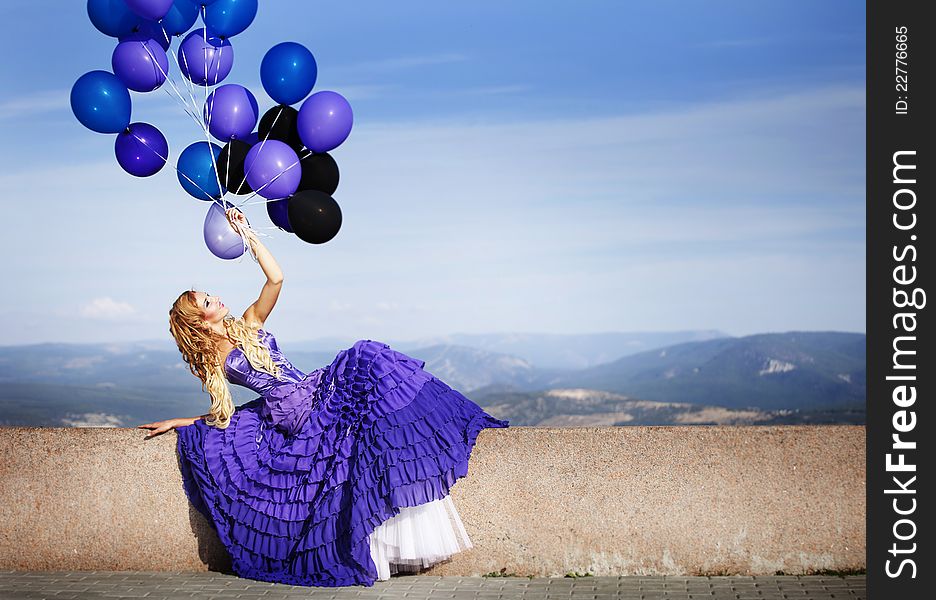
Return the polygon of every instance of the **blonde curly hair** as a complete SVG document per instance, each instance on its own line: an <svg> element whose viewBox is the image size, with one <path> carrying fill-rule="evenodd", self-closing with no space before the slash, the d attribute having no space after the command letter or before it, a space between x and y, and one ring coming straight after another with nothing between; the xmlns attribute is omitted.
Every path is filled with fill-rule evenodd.
<svg viewBox="0 0 936 600"><path fill-rule="evenodd" d="M235 410L233 400L221 360L217 341L219 336L210 329L197 302L194 289L184 291L177 299L169 311L169 330L175 341L189 370L202 381L202 390L210 393L211 407L205 420L208 425L221 429L226 429ZM282 370L273 360L267 347L260 341L258 331L260 327L258 323L247 323L243 318L228 315L223 320L227 338L239 348L254 368L270 374L279 380Z"/></svg>

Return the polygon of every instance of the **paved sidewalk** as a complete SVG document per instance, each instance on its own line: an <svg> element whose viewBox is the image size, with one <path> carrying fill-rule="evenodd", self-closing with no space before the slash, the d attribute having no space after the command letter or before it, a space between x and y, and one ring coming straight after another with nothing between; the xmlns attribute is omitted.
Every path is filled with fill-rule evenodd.
<svg viewBox="0 0 936 600"><path fill-rule="evenodd" d="M445 577L418 575L393 577L388 581L378 581L371 587L360 586L339 588L307 587L268 583L215 573L145 572L132 571L38 572L0 571L0 600L42 600L145 598L149 600L224 600L241 598L253 600L320 599L404 599L409 600L450 599L463 600L530 599L599 600L615 598L641 600L667 599L754 600L866 599L865 576L757 576L679 577L659 576L551 578L501 577Z"/></svg>

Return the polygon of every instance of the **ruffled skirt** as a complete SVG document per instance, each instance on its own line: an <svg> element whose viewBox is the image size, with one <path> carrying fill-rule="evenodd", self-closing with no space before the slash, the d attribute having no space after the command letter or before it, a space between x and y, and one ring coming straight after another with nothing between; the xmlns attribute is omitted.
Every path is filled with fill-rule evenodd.
<svg viewBox="0 0 936 600"><path fill-rule="evenodd" d="M423 369L424 363L374 340L361 340L341 351L330 365L309 373L303 381L287 385L237 408L226 430L209 427L203 420L176 429L183 487L192 505L210 521L231 556L233 569L238 576L265 581L312 586L370 585L394 572L430 565L472 545L448 495L453 484L467 474L470 455L481 429L508 427L508 421L494 418L475 403Z"/></svg>

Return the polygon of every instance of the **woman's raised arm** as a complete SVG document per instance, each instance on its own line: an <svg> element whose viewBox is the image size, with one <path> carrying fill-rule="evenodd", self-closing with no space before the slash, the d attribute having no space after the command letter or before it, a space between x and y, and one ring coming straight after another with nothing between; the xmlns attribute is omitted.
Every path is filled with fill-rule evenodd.
<svg viewBox="0 0 936 600"><path fill-rule="evenodd" d="M256 321L262 325L267 319L277 300L281 289L284 277L280 267L270 252L260 241L253 232L248 229L246 219L242 212L235 208L228 208L226 213L233 226L236 221L242 226L240 230L245 232L247 240L267 279L262 288L258 299L248 307L243 316L246 321Z"/></svg>

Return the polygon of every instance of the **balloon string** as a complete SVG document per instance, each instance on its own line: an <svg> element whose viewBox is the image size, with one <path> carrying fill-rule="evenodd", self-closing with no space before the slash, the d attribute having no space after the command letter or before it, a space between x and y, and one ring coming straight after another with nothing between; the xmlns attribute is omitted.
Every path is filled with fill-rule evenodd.
<svg viewBox="0 0 936 600"><path fill-rule="evenodd" d="M168 82L176 94L183 107L183 109L197 124L201 125L200 121L196 115L190 111L187 103L184 99L173 81L165 69L164 71L152 51L148 46L148 40L140 41L140 43L147 53L148 53L153 63ZM163 88L166 93L172 96L168 89Z"/></svg>
<svg viewBox="0 0 936 600"><path fill-rule="evenodd" d="M184 107L188 108L188 106L172 79L162 68L144 41L142 43L145 49L150 56L154 63L160 70L169 82L171 86L178 96ZM218 203L222 208L226 208L225 204L222 200L214 198L214 196L203 189L188 176L173 165L174 169L199 189L204 194L213 200L212 201ZM219 186L219 193L221 193L223 199L223 193L217 173L216 162L215 164L213 150L210 143L210 138L208 138L209 147L209 151L215 170L216 179ZM185 110L193 119L205 133L207 138L208 132L203 121L188 110ZM133 135L168 164L168 157L163 157L135 134ZM192 93L194 82L186 86L190 97L194 103L195 101ZM172 54L178 69L182 70L175 53L169 52ZM183 53L183 59L186 64L186 71L189 67L185 53ZM164 36L168 41L168 35L163 27L162 29Z"/></svg>
<svg viewBox="0 0 936 600"><path fill-rule="evenodd" d="M226 189L221 185L220 176L217 166L217 161L212 148L211 138L209 133L214 101L212 101L212 109L208 109L208 47L207 24L204 24L203 34L205 42L204 50L205 88L204 113L207 113L206 124L204 129L215 176L222 199ZM222 43L218 51L217 63L220 68L224 44L222 39ZM206 5L201 5L202 19L205 22Z"/></svg>
<svg viewBox="0 0 936 600"><path fill-rule="evenodd" d="M211 161L215 177L222 199L224 195L224 188L221 184L217 166L217 162L214 154L208 126L206 126L204 118L197 118L196 116L195 120L205 135ZM208 74L208 47L203 47L204 54L205 92L205 104L207 104ZM193 105L197 104L194 95L194 81L186 86ZM185 65L185 71L191 73L191 67L188 62L186 53L182 52L182 58ZM207 27L205 27L203 34L206 45L207 43ZM173 55L180 72L183 70L177 58ZM226 206L224 202L218 202L222 207ZM202 6L203 16L204 20L204 6ZM209 127L210 125L210 110L209 113Z"/></svg>
<svg viewBox="0 0 936 600"><path fill-rule="evenodd" d="M206 125L202 119L196 116L194 112L197 108L194 96L194 83L183 76L188 94L192 102L191 108L182 96L173 80L167 71L163 69L144 39L141 43L153 62L175 93L184 110L199 126L205 133L209 146L209 151L220 192L222 188L209 134L212 111L208 111L208 121ZM247 240L249 232L259 236L268 237L265 233L254 230L248 225L244 225L237 221L232 222L227 220L239 236L245 251L255 262L259 261L253 248ZM175 165L171 165L175 171L187 180L214 203L218 204L224 211L229 207L222 199L215 198ZM171 164L168 158L148 144L146 140L128 129L130 134L167 164ZM208 66L208 49L205 47L205 101L207 110ZM171 45L171 41L165 27L160 27L166 41ZM181 66L175 53L170 51L178 69L182 72ZM187 72L189 68L186 54L182 52ZM220 63L223 44L219 50L218 61ZM207 44L207 26L204 30L205 39ZM168 89L164 88L165 92L172 97ZM230 152L228 158L228 167L230 167ZM202 17L204 21L204 6L202 6L203 13Z"/></svg>
<svg viewBox="0 0 936 600"><path fill-rule="evenodd" d="M198 112L198 103L194 95L194 89L196 84L190 79L183 74L183 70L176 53L172 53L176 65L182 75L182 79L185 83L188 94L191 101L192 109L194 112ZM185 72L191 74L192 72L187 60L187 53L181 52L183 61L185 64ZM200 127L203 127L202 118L196 118ZM181 49L181 42L180 44L180 51Z"/></svg>
<svg viewBox="0 0 936 600"><path fill-rule="evenodd" d="M169 164L181 175L199 190L214 202L219 204L223 208L228 208L218 199L214 198L211 194L206 191L187 175L169 162L167 156L163 156L162 154L147 143L144 139L140 137L133 131L129 131L130 134L165 162L165 164Z"/></svg>
<svg viewBox="0 0 936 600"><path fill-rule="evenodd" d="M186 82L186 86L191 100L194 112L204 112L204 103L201 110L198 109L198 102L194 96L194 88L196 84L189 79L183 76ZM208 48L203 48L204 53L205 77L205 82L204 86L206 95L205 104L207 103L207 99L208 79L207 75L208 65ZM185 65L185 72L192 73L191 67L188 62L186 53L182 52L182 58ZM208 131L205 125L203 116L196 119L200 127L207 135ZM173 55L180 72L182 71L182 67L177 58ZM207 38L205 42L207 45Z"/></svg>
<svg viewBox="0 0 936 600"><path fill-rule="evenodd" d="M204 60L205 72L205 106L208 116L207 120L208 124L206 127L202 120L198 120L205 134L210 147L211 142L209 130L213 111L207 110L208 90L208 47L204 48L205 55ZM299 158L300 159L279 172L269 181L242 201L233 203L238 207L245 206L247 202L256 196L258 192L264 189L275 181L282 175L291 168L299 164L301 160L315 153L311 152L305 156ZM269 130L260 143L259 153L269 138L278 120L284 109L280 108L277 112L271 125ZM220 175L217 168L217 162L212 150L210 154L219 190L224 190L220 180ZM246 181L249 174L257 160L254 160L246 171L242 180L235 190L240 190ZM217 62L220 63L223 50L223 43L218 52ZM207 25L205 24L203 28L203 35L207 45ZM201 8L203 23L205 20L206 6L202 5ZM185 53L182 53L183 60L185 61L186 69L190 70ZM230 152L228 157L228 167L230 167Z"/></svg>
<svg viewBox="0 0 936 600"><path fill-rule="evenodd" d="M192 102L190 108L194 119L198 122L198 118L193 115L198 112L198 107L192 95L192 86L195 85L182 75L182 70L175 52L167 49L167 54L171 55L178 69L181 80L185 82L187 92ZM167 42L167 46L171 47L171 38L166 29L160 22L160 29L163 34L163 38ZM165 74L172 84L173 81L169 74ZM174 86L182 101L185 102L178 91L176 86ZM187 108L190 105L186 104Z"/></svg>
<svg viewBox="0 0 936 600"><path fill-rule="evenodd" d="M251 232L259 236L268 237L266 234L255 230L248 225L243 225L236 221L232 224L229 219L228 222L238 234L240 237L245 251L252 257L255 262L259 262L255 252L252 246L247 241L248 232ZM130 134L155 154L161 158L168 164L168 159L159 152L153 148L142 138L135 133L131 131ZM174 169L199 189L203 193L210 197L211 196L194 181L173 165ZM229 207L219 200L211 197L213 203L217 203L226 211Z"/></svg>
<svg viewBox="0 0 936 600"><path fill-rule="evenodd" d="M204 46L204 85L205 99L204 110L208 119L200 118L193 113L197 110L197 102L194 96L194 82L183 76L188 94L192 104L190 108L173 80L157 61L145 41L141 43L155 65L170 84L184 110L199 126L205 134L215 177L222 199L216 198L202 188L186 174L172 164L173 168L200 191L225 210L231 203L223 200L224 193L210 136L210 125L213 111L208 109L208 55L209 49ZM273 183L288 170L300 164L302 160L314 154L310 151L276 174L273 178L235 206L245 206L264 189ZM247 230L266 237L266 235L253 229L249 225L245 226L235 222L234 228L240 236L245 248L254 260L258 260L246 237ZM276 123L283 112L283 108L279 108L268 132L261 142L260 152L269 138ZM169 165L168 157L162 155L134 133L130 133ZM181 74L182 68L176 53L170 52ZM187 72L191 72L186 53L181 52ZM248 169L237 189L241 189L255 161ZM223 52L223 43L218 50L217 62L220 64ZM250 205L266 203L282 199L265 199L261 202L250 203ZM164 38L171 44L169 36L165 28L161 26ZM207 23L203 28L203 38L207 45ZM203 23L205 19L206 8L202 4L201 9ZM228 173L230 170L230 151L227 158ZM266 229L279 229L276 227L270 227Z"/></svg>
<svg viewBox="0 0 936 600"><path fill-rule="evenodd" d="M225 192L220 180L217 167L217 162L214 154L208 126L206 126L204 117L195 119L205 135L211 161L217 185L222 198ZM204 65L205 85L205 109L207 109L208 69L208 47L203 47L204 55L203 59ZM186 85L193 106L197 106L197 102L194 97L194 82ZM182 52L182 58L185 64L185 71L191 73L191 68L187 60L187 54ZM205 26L203 33L203 39L207 45L207 26ZM174 57L181 73L182 68L175 56ZM202 6L202 17L204 20L204 6ZM210 127L210 110L208 123ZM226 206L222 202L221 206Z"/></svg>
<svg viewBox="0 0 936 600"><path fill-rule="evenodd" d="M283 110L281 107L280 109L276 114L268 132L260 142L260 147L258 150L258 154L262 151L263 147L271 134L276 123ZM257 160L254 160L245 172L243 179L236 189L239 191L245 183L250 172ZM257 193L255 191L254 194L245 199L241 202L236 205L238 206L242 206L251 198Z"/></svg>
<svg viewBox="0 0 936 600"><path fill-rule="evenodd" d="M194 89L195 83L183 74L183 70L176 52L170 52L180 74L181 78L185 85L191 104L191 109L194 113L198 113L198 104L194 96ZM187 60L187 54L182 52L182 58L186 66L185 72L191 73ZM204 125L199 117L194 117L200 128ZM181 41L180 43L180 51L181 49Z"/></svg>
<svg viewBox="0 0 936 600"><path fill-rule="evenodd" d="M205 44L203 47L204 55L204 76L205 80L204 87L204 101L207 105L208 89L209 85L208 76L208 46L209 46L207 33L206 12L206 5L201 5L201 15L203 23L203 37ZM220 69L220 51L223 50L223 39L219 52L218 66Z"/></svg>
<svg viewBox="0 0 936 600"><path fill-rule="evenodd" d="M255 262L259 262L253 247L247 241L249 233L248 232L256 234L256 232L248 224L242 224L236 220L232 222L229 220L228 222L232 225L237 234L240 236L245 252L250 255Z"/></svg>

